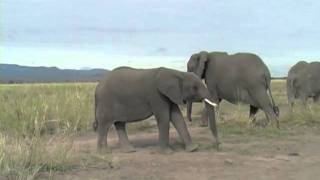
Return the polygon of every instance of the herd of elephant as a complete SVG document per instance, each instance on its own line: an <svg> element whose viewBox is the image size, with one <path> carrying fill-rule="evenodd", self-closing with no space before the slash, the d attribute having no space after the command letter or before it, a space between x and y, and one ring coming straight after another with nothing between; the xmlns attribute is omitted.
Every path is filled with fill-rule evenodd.
<svg viewBox="0 0 320 180"><path fill-rule="evenodd" d="M154 115L156 120L159 131L159 137L160 151L164 153L171 153L172 149L169 144L169 130L171 122L177 131L185 146L185 151L192 152L198 150L198 145L193 143L182 114L179 105L187 104L187 117L191 122L192 102L204 102L209 126L209 127L215 139L217 149L220 145L216 123L215 108L223 99L233 104L242 103L250 105L250 119L255 122L255 116L260 108L266 114L267 122L274 121L279 129L279 109L276 105L271 92L271 75L269 70L260 57L251 53L238 53L230 55L224 52L210 52L202 51L192 55L187 64L187 72L183 72L166 68L142 69L136 69L128 67L124 67L116 68L103 78L96 87L95 96L95 120L93 124L94 130L98 132L97 147L99 151L106 150L110 150L107 145L107 137L110 127L114 125L119 138L121 149L125 152L132 152L136 151L129 141L126 130L126 124L133 122L144 120ZM316 62L308 63L303 61L299 62L290 69L287 79L287 88L288 102L292 107L294 99L299 98L305 103L310 96L316 101L320 100L320 63Z"/></svg>

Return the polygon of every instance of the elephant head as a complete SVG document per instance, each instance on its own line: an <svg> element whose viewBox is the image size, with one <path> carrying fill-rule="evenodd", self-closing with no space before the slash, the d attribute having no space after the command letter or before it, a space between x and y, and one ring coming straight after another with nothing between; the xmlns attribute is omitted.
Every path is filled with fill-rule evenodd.
<svg viewBox="0 0 320 180"><path fill-rule="evenodd" d="M173 71L163 68L158 73L156 79L157 88L160 93L176 104L181 104L186 102L190 103L194 101L205 101L206 105L209 116L210 122L210 127L213 134L218 144L218 135L216 126L215 117L214 107L216 105L211 99L210 92L202 82L201 79L192 73L173 72Z"/></svg>
<svg viewBox="0 0 320 180"><path fill-rule="evenodd" d="M206 78L206 72L208 65L209 61L213 61L217 56L225 56L229 55L225 52L215 52L209 53L206 51L202 51L200 52L192 55L189 60L187 66L187 71L196 74L199 78L204 79ZM205 103L207 111L208 111L209 119L209 126L213 135L214 135L215 139L216 139L217 147L218 148L219 143L216 125L214 111L211 111L209 107L210 103L208 102L206 103ZM194 101L188 101L187 108L187 120L192 121L191 115L192 113L192 102ZM215 106L217 106L218 101L216 100L218 99L211 99L211 103L213 101L214 103L210 105Z"/></svg>
<svg viewBox="0 0 320 180"><path fill-rule="evenodd" d="M208 61L209 57L209 53L205 51L201 51L201 52L194 54L191 56L188 62L187 67L188 72L192 72L196 74L196 75L202 79L203 79L205 75L206 65Z"/></svg>
<svg viewBox="0 0 320 180"><path fill-rule="evenodd" d="M187 71L196 74L199 78L204 79L205 77L205 73L206 67L209 57L209 53L205 51L201 51L201 52L193 54L190 58L187 64ZM192 111L192 101L188 101L187 108L187 119L190 121L192 121L191 115Z"/></svg>
<svg viewBox="0 0 320 180"><path fill-rule="evenodd" d="M202 79L205 79L206 71L208 67L208 63L215 60L216 58L227 57L228 55L228 53L224 52L212 52L208 53L207 51L201 51L201 52L194 54L191 56L187 64L187 71L195 73L196 75Z"/></svg>
<svg viewBox="0 0 320 180"><path fill-rule="evenodd" d="M183 104L187 102L188 101L195 101L200 102L205 100L206 98L209 103L210 95L210 93L206 87L199 78L192 73L186 73L174 71L167 69L163 68L159 70L159 71L156 78L157 83L157 88L160 93L170 99L173 103L178 104Z"/></svg>

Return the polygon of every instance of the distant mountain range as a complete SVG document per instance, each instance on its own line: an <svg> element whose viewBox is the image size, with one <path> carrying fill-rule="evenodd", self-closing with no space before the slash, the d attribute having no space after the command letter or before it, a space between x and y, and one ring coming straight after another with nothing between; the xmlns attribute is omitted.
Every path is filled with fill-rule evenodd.
<svg viewBox="0 0 320 180"><path fill-rule="evenodd" d="M75 69L60 69L56 67L37 67L23 66L12 64L0 64L0 83L24 83L47 82L85 82L98 81L110 71L103 69L73 70Z"/></svg>

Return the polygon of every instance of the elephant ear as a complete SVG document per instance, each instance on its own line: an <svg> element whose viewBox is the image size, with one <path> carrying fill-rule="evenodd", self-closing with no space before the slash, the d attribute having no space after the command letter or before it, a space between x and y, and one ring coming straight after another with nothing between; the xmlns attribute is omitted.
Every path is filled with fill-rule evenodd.
<svg viewBox="0 0 320 180"><path fill-rule="evenodd" d="M203 51L199 53L199 57L197 66L196 73L201 79L203 79L206 66L209 56L208 52L204 51Z"/></svg>
<svg viewBox="0 0 320 180"><path fill-rule="evenodd" d="M197 53L195 54L193 54L190 58L187 64L187 70L188 72L192 72L196 73L197 66L199 58L199 54Z"/></svg>
<svg viewBox="0 0 320 180"><path fill-rule="evenodd" d="M156 77L156 82L158 91L163 95L170 99L170 100L176 104L183 104L182 81L181 83L182 79L183 78L179 77L178 73L173 71L174 70L170 70L162 68L161 68L158 73Z"/></svg>

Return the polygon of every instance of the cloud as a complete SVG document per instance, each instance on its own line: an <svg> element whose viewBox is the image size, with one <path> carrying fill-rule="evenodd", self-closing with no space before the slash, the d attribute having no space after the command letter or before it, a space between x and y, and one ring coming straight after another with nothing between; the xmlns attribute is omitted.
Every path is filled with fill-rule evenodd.
<svg viewBox="0 0 320 180"><path fill-rule="evenodd" d="M241 51L257 53L273 69L278 69L278 65L294 63L299 58L315 58L320 57L317 44L320 44L320 26L316 23L319 18L320 3L316 0L298 1L294 3L289 0L277 1L241 0L237 1L231 0L198 0L185 0L163 1L157 0L122 0L112 1L90 0L69 0L65 1L47 0L0 0L2 7L1 11L2 45L6 46L23 45L28 48L41 47L65 49L69 51L47 50L46 60L57 66L67 64L74 66L79 63L76 59L84 57L104 61L107 56L122 55L127 57L123 64L129 64L133 66L148 67L152 64L161 65L160 62L182 69L188 59L192 53L203 50L214 51L226 51L232 53ZM36 50L15 51L7 55L7 59L15 58L19 63L30 57L43 61L44 57L37 57L40 52ZM129 57L144 56L156 61L151 61L147 64ZM83 48L76 52L69 53L70 48ZM163 56L167 57L182 56L182 58L169 58L164 62ZM64 59L69 56L71 60L60 62L55 59ZM84 50L91 51L91 50L103 52L102 53L90 52L82 54ZM110 62L119 58L111 57ZM279 74L285 70L278 70ZM96 61L99 66L100 61Z"/></svg>

